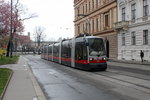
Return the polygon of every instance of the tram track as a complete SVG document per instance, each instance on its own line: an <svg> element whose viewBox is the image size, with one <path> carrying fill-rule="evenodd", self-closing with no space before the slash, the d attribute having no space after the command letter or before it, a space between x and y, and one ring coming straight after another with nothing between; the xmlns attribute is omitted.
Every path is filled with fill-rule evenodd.
<svg viewBox="0 0 150 100"><path fill-rule="evenodd" d="M108 71L112 72L116 72L117 74L124 75L131 77L133 77L141 79L150 81L150 79L149 75L142 74L130 72L124 71L118 70L120 71L112 69L108 69Z"/></svg>
<svg viewBox="0 0 150 100"><path fill-rule="evenodd" d="M118 83L124 85L129 86L133 88L137 89L150 94L150 79L148 79L142 78L127 74L126 72L126 75L124 71L123 75L120 71L115 70L117 71L111 70L110 69L105 72L94 72L95 75L99 75L104 77L105 80L107 80ZM146 77L149 77L145 75L143 75ZM138 75L140 76L139 73Z"/></svg>

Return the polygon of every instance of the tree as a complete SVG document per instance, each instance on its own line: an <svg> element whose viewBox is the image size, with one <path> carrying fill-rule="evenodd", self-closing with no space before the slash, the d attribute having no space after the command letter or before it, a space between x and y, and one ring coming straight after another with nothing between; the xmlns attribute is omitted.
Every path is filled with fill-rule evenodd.
<svg viewBox="0 0 150 100"><path fill-rule="evenodd" d="M40 26L36 26L38 27L35 27L35 35L34 33L35 37L35 45L36 43L36 39L37 41L38 46L35 48L38 52L39 53L40 53L41 47L41 41L43 41L46 36L44 32L45 28Z"/></svg>
<svg viewBox="0 0 150 100"><path fill-rule="evenodd" d="M37 26L35 29L35 38L37 39L38 47L39 47L42 40L44 40L44 39L46 36L44 32L45 28L40 26Z"/></svg>
<svg viewBox="0 0 150 100"><path fill-rule="evenodd" d="M22 5L19 2L19 0L16 0L16 2L14 5L13 2L9 3L9 2L7 3L3 1L5 0L0 0L0 37L8 36L9 37L7 48L7 55L5 56L9 56L10 50L11 48L11 52L12 54L13 41L12 43L13 39L15 33L16 34L23 32L24 27L23 25L23 21L29 19L34 18L32 17L36 17L36 15L34 14L29 15L29 16L21 18L23 17L21 15L25 13L25 10L24 10Z"/></svg>
<svg viewBox="0 0 150 100"><path fill-rule="evenodd" d="M8 44L7 46L7 50L9 53L10 46L12 43L11 44L10 39L9 37L11 32L13 31L14 33L18 31L18 32L22 32L23 30L23 26L22 22L21 22L18 20L16 20L16 14L14 10L9 3L4 2L4 0L0 0L0 36L2 43L1 41L1 45L4 44ZM14 27L11 27L12 26Z"/></svg>

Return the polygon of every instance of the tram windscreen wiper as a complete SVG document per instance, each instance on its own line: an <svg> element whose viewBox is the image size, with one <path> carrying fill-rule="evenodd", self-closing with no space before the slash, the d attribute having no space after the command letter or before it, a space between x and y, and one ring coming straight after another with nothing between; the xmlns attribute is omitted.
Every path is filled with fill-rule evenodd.
<svg viewBox="0 0 150 100"><path fill-rule="evenodd" d="M98 51L91 51L90 54L92 56L98 56L98 57L103 55L105 54L101 51L97 52Z"/></svg>

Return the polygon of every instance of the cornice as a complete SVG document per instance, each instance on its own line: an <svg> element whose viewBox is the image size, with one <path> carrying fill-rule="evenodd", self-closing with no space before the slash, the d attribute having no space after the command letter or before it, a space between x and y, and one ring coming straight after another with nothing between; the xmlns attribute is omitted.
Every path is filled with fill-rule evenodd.
<svg viewBox="0 0 150 100"><path fill-rule="evenodd" d="M141 22L133 24L129 24L129 28L134 27L146 25L149 25L150 24L150 20L148 20L144 22Z"/></svg>
<svg viewBox="0 0 150 100"><path fill-rule="evenodd" d="M109 30L103 30L99 32L95 33L92 34L94 35L98 35L107 34L105 33L109 34L110 33L111 35L112 32L116 32L112 29L107 29Z"/></svg>

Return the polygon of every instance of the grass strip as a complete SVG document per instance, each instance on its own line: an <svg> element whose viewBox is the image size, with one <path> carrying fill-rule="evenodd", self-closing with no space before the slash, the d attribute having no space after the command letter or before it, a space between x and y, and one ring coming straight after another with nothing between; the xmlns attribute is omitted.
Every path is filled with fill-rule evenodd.
<svg viewBox="0 0 150 100"><path fill-rule="evenodd" d="M6 85L7 85L7 82L12 72L12 70L7 68L0 68L0 96L1 96L4 90Z"/></svg>
<svg viewBox="0 0 150 100"><path fill-rule="evenodd" d="M4 56L0 57L0 65L9 64L13 64L17 63L17 62L19 58L19 56L13 56L12 58Z"/></svg>

